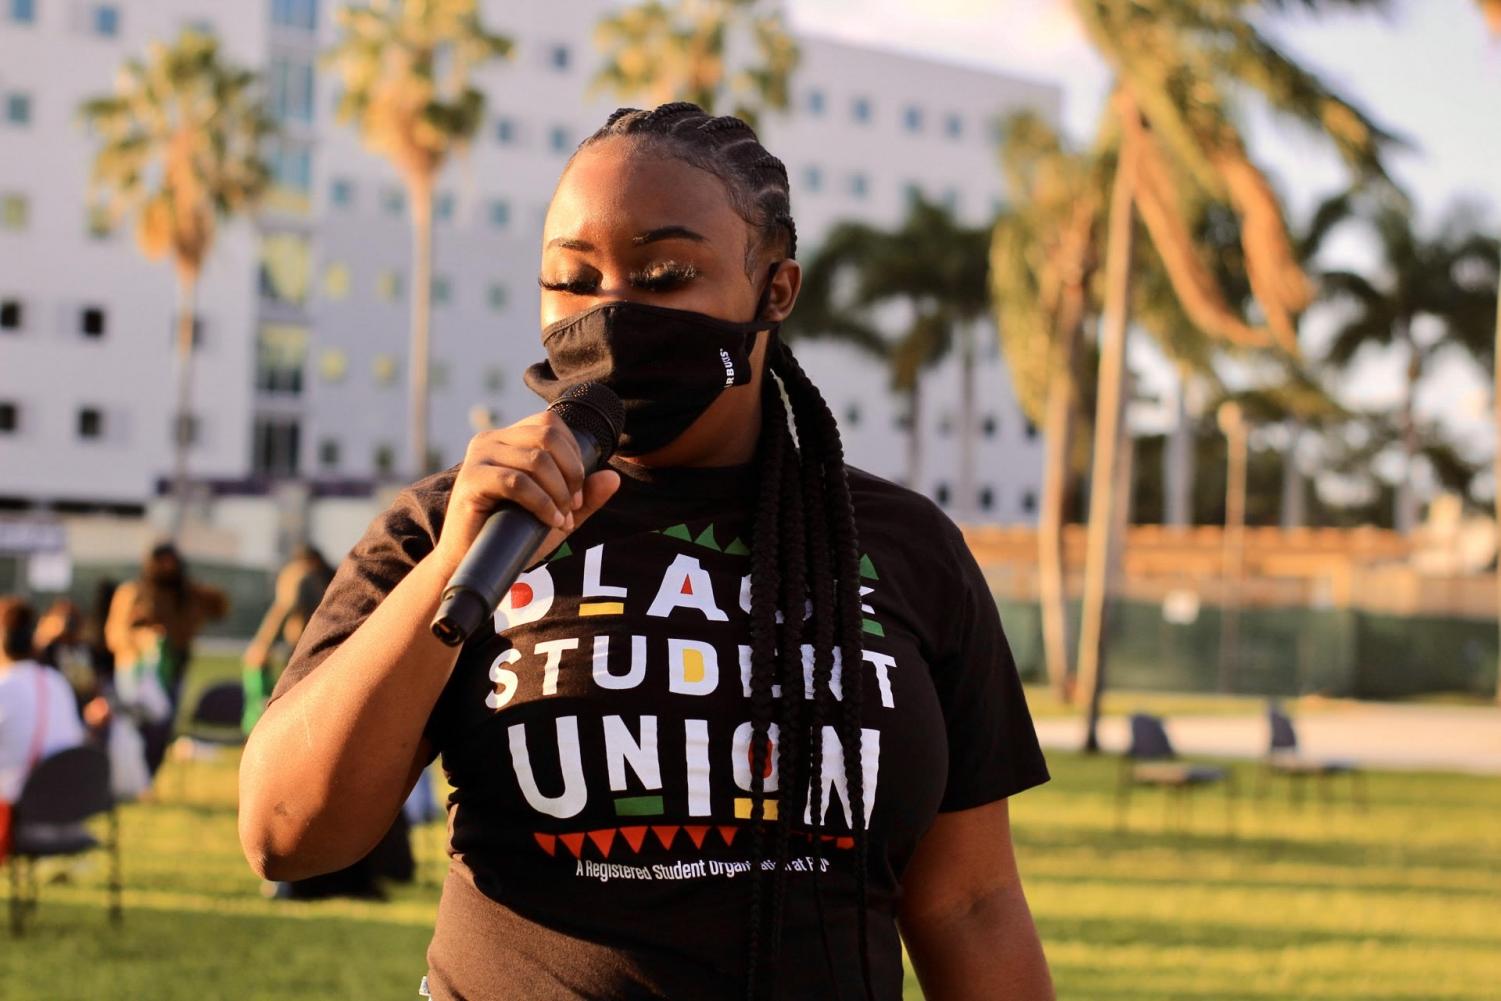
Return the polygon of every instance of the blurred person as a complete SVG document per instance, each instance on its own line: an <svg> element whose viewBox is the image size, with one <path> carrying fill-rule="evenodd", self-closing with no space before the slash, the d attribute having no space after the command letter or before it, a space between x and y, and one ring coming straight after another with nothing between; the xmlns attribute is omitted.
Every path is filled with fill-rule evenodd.
<svg viewBox="0 0 1501 1001"><path fill-rule="evenodd" d="M245 697L243 728L248 733L260 716L274 684L271 662L275 648L284 645L287 655L295 647L306 624L311 618L334 575L334 570L317 548L307 544L300 544L276 577L273 600L244 654L242 675Z"/></svg>
<svg viewBox="0 0 1501 1001"><path fill-rule="evenodd" d="M103 739L111 714L106 689L95 668L95 661L85 636L85 623L79 608L69 599L56 599L38 620L33 641L36 662L59 671L72 689L79 713L88 726L91 734Z"/></svg>
<svg viewBox="0 0 1501 1001"><path fill-rule="evenodd" d="M112 685L115 666L114 659L106 638L106 626L113 597L119 584L111 578L101 578L95 585L92 602L84 627L84 640L88 648L96 676L103 687L108 688Z"/></svg>
<svg viewBox="0 0 1501 1001"><path fill-rule="evenodd" d="M147 749L147 759L153 775L160 766L169 742L194 641L206 623L223 618L228 612L228 599L221 589L191 581L179 551L168 541L155 545L146 557L140 578L119 585L112 598L104 635L115 661L115 688L122 705L135 707Z"/></svg>
<svg viewBox="0 0 1501 1001"><path fill-rule="evenodd" d="M85 732L71 688L60 673L37 662L32 655L36 618L33 609L19 598L4 597L0 599L0 801L13 804L19 796L28 775L37 762L53 754L85 743Z"/></svg>
<svg viewBox="0 0 1501 1001"><path fill-rule="evenodd" d="M957 527L926 497L845 464L834 415L777 334L801 287L786 171L745 122L682 103L616 111L568 160L546 215L540 277L544 360L527 369L526 383L548 402L584 381L602 381L625 400L625 432L607 467L588 473L573 435L551 410L473 437L462 464L406 488L345 559L248 742L241 766L240 837L251 866L272 878L304 878L359 858L389 825L422 770L440 753L449 782L449 864L424 980L432 998L901 998L904 941L928 998L1049 1001L1053 989L1015 864L1006 799L1049 778L991 591ZM457 649L443 645L429 628L443 591L491 511L510 502L551 528L486 628Z"/></svg>

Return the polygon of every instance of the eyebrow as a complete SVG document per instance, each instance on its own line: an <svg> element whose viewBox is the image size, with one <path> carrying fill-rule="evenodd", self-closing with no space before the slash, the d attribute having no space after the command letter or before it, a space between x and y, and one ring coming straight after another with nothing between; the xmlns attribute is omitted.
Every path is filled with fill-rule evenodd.
<svg viewBox="0 0 1501 1001"><path fill-rule="evenodd" d="M685 239L703 243L709 242L705 236L684 226L678 225L669 225L652 229L631 238L632 245L639 246L670 239ZM557 247L563 249L582 251L592 251L596 248L586 241L567 237L557 237L547 243L547 248Z"/></svg>

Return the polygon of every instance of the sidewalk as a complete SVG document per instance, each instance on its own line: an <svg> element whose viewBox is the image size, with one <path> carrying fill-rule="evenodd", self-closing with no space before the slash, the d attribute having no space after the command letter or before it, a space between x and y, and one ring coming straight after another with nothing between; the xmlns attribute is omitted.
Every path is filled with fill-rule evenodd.
<svg viewBox="0 0 1501 1001"><path fill-rule="evenodd" d="M1420 706L1373 703L1342 703L1294 717L1302 751L1310 758L1348 758L1370 768L1402 770L1455 771L1501 776L1501 708L1458 706ZM1261 758L1268 741L1266 719L1260 716L1181 716L1166 721L1175 748L1181 755L1235 758ZM1037 720L1036 729L1044 748L1077 751L1083 744L1084 724L1078 717ZM1126 717L1107 717L1100 722L1099 740L1108 753L1122 753L1128 742L1128 723Z"/></svg>

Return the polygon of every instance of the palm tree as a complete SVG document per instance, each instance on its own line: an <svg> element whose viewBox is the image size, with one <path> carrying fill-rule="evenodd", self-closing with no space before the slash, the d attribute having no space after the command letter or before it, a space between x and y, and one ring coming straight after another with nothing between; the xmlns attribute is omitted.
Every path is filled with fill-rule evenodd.
<svg viewBox="0 0 1501 1001"><path fill-rule="evenodd" d="M606 57L592 84L594 89L607 89L622 99L642 98L656 104L679 100L691 101L712 114L720 107L756 126L763 109L785 110L789 103L791 77L799 61L799 50L786 29L780 10L761 11L757 0L679 0L675 3L648 0L601 19L596 29L596 40ZM746 31L756 62L734 71L728 67L727 40ZM742 49L730 42L730 52Z"/></svg>
<svg viewBox="0 0 1501 1001"><path fill-rule="evenodd" d="M1108 160L1104 155L1069 152L1053 128L1032 112L1022 112L1005 121L1001 158L1012 202L993 227L990 254L990 291L998 329L1016 396L1026 415L1044 430L1044 472L1038 524L1040 605L1047 677L1056 698L1066 702L1071 697L1062 532L1067 489L1071 468L1079 380L1078 347L1090 302L1089 290L1098 262Z"/></svg>
<svg viewBox="0 0 1501 1001"><path fill-rule="evenodd" d="M1371 277L1350 270L1329 270L1320 274L1321 298L1348 307L1324 360L1335 369L1344 370L1369 347L1398 348L1406 359L1404 394L1396 417L1404 470L1397 483L1393 523L1405 535L1416 527L1419 506L1414 481L1423 439L1413 408L1417 389L1436 356L1457 347L1482 364L1493 364L1498 269L1501 265L1501 246L1495 238L1478 233L1473 226L1474 210L1455 208L1431 238L1414 232L1409 207L1397 201L1364 199L1354 204L1355 219L1366 223L1381 254Z"/></svg>
<svg viewBox="0 0 1501 1001"><path fill-rule="evenodd" d="M1110 211L1098 402L1079 666L1080 687L1090 703L1085 749L1097 750L1096 726L1103 656L1108 562L1117 499L1108 485L1115 481L1115 455L1121 435L1125 337L1128 326L1134 213L1138 211L1184 311L1204 336L1232 344L1296 350L1295 318L1311 297L1310 285L1298 264L1277 197L1249 155L1237 126L1232 94L1258 93L1274 110L1317 127L1358 172L1380 174L1380 148L1388 137L1357 109L1295 63L1255 28L1249 16L1263 8L1288 6L1294 0L1232 0L1196 5L1178 0L1073 0L1073 7L1088 37L1116 75L1111 110L1121 130L1121 149ZM1239 224L1247 274L1264 326L1252 327L1228 302L1193 239L1190 224L1196 203L1220 202L1231 206ZM1381 6L1373 2L1344 0L1344 6ZM1314 0L1300 0L1307 7L1329 6Z"/></svg>
<svg viewBox="0 0 1501 1001"><path fill-rule="evenodd" d="M179 536L185 518L191 427L191 366L195 326L197 284L220 222L252 210L269 186L269 169L263 157L263 142L276 128L263 109L254 73L224 60L214 36L187 29L172 44L152 43L144 60L129 59L118 74L113 94L84 101L79 113L98 144L91 169L91 193L111 229L130 219L140 249L151 260L170 256L177 280L178 300L175 346L177 370L174 453L172 536Z"/></svg>
<svg viewBox="0 0 1501 1001"><path fill-rule="evenodd" d="M809 308L796 330L813 332L829 320L836 323L831 335L854 341L885 360L893 390L906 397L907 483L916 488L921 480L922 375L957 348L961 355L960 435L963 455L960 473L962 505L972 504L973 453L964 441L972 437L974 426L974 374L973 330L988 308L986 261L987 230L961 226L948 209L918 196L913 198L903 222L890 231L851 221L834 226L809 264L798 310ZM873 310L895 301L908 305L911 315L903 332L893 337L882 335L870 315ZM845 275L853 277L847 296L842 296Z"/></svg>
<svg viewBox="0 0 1501 1001"><path fill-rule="evenodd" d="M336 117L357 127L367 148L389 159L406 188L413 232L413 268L409 371L408 470L415 476L425 475L430 464L428 403L433 191L437 176L451 156L464 150L484 120L486 97L473 83L474 74L488 62L511 54L512 39L488 31L480 22L477 0L374 0L367 6L344 6L336 14L340 37L326 57L343 84Z"/></svg>

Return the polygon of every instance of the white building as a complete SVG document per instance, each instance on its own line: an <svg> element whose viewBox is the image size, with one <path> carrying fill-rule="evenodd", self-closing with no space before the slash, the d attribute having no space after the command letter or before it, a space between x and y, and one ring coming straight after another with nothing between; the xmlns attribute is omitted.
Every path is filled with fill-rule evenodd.
<svg viewBox="0 0 1501 1001"><path fill-rule="evenodd" d="M279 186L253 232L245 223L223 230L202 288L203 341L194 370L199 430L193 472L227 490L254 489L298 475L321 489L356 490L400 465L404 433L410 239L402 191L393 170L333 119L335 81L315 71L317 53L334 38L328 0L0 0L0 504L9 508L144 504L171 464L171 269L141 259L127 233L100 240L90 235L84 198L91 145L73 116L81 98L107 90L120 60L190 23L215 29L234 58L264 69L271 105L285 127L273 158ZM486 21L517 41L512 59L483 72L489 118L468 156L449 167L438 188L433 323L433 442L443 462L460 458L476 406L505 424L539 408L520 373L540 356L535 278L544 208L567 155L620 101L586 93L598 56L591 37L605 0L486 0ZM788 166L803 258L838 219L897 223L913 190L950 202L965 222L983 224L1002 201L993 122L1022 106L1056 119L1061 95L1055 87L815 38L804 38L793 114L766 123L762 139ZM1040 478L1040 443L1020 413L988 327L978 377L976 494L968 511L978 520L1030 521ZM905 440L883 370L835 344L803 343L796 349L841 419L852 463L900 481L905 473ZM949 362L926 376L921 487L962 517L966 499L958 497L957 364Z"/></svg>

